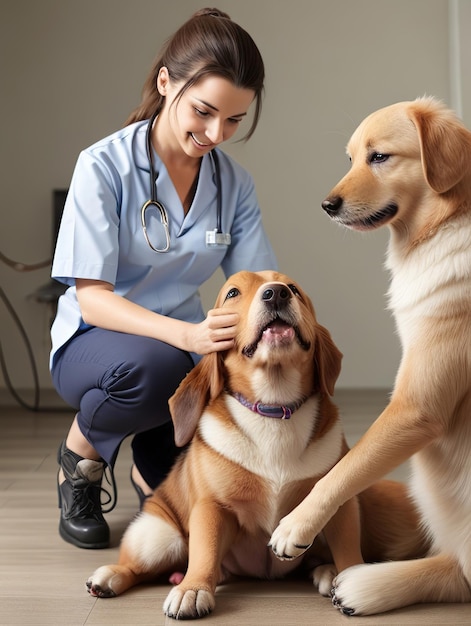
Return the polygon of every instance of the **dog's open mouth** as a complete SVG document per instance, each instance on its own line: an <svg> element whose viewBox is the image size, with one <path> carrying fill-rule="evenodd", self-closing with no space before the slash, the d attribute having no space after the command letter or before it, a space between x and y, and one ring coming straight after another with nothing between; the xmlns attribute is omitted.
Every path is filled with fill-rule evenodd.
<svg viewBox="0 0 471 626"><path fill-rule="evenodd" d="M392 219L396 214L398 210L398 204L392 202L381 209L371 214L364 216L355 216L351 218L347 217L339 217L339 221L346 227L356 230L368 230L380 227ZM335 215L333 216L335 220Z"/></svg>
<svg viewBox="0 0 471 626"><path fill-rule="evenodd" d="M261 341L277 344L282 343L290 343L295 337L295 331L293 327L280 319L278 318L266 326L262 332Z"/></svg>
<svg viewBox="0 0 471 626"><path fill-rule="evenodd" d="M310 349L310 343L304 340L297 326L289 322L284 320L278 315L261 328L256 340L252 343L244 347L242 353L249 358L253 356L258 346L261 342L273 348L291 345L293 341L297 340L300 346L305 350Z"/></svg>

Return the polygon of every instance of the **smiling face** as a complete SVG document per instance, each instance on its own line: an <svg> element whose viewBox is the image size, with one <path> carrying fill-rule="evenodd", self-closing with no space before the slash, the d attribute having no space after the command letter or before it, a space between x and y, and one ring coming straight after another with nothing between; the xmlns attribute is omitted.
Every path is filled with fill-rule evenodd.
<svg viewBox="0 0 471 626"><path fill-rule="evenodd" d="M312 304L300 287L285 275L271 271L251 273L242 271L232 276L221 289L216 306L221 306L238 312L239 320L234 348L224 356L228 388L240 390L252 401L261 400L270 403L294 402L312 393L314 363L316 321Z"/></svg>
<svg viewBox="0 0 471 626"><path fill-rule="evenodd" d="M155 131L158 144L165 149L170 149L175 152L181 151L189 157L199 158L223 142L231 138L237 130L241 122L246 116L255 94L252 90L237 87L224 78L214 75L209 75L186 90L180 97L179 93L184 83L174 83L169 76L166 68L162 68L159 74L158 87L161 94L165 96L165 104L159 115L159 120L165 120L167 123L157 123Z"/></svg>
<svg viewBox="0 0 471 626"><path fill-rule="evenodd" d="M272 271L252 272L242 271L230 277L221 289L215 307L223 307L238 312L239 316L235 346L224 355L226 382L229 388L240 390L252 401L263 398L265 402L292 402L308 396L317 391L332 393L334 384L340 372L341 355L326 329L317 322L313 305L310 299L300 286L286 275Z"/></svg>
<svg viewBox="0 0 471 626"><path fill-rule="evenodd" d="M312 324L307 321L315 319L311 301L297 284L287 277L276 272L260 272L256 273L240 272L229 279L225 287L220 291L221 306L237 310L241 319L236 340L236 349L246 357L258 361L269 361L273 364L280 360L284 360L299 352L308 352L311 348L314 340Z"/></svg>

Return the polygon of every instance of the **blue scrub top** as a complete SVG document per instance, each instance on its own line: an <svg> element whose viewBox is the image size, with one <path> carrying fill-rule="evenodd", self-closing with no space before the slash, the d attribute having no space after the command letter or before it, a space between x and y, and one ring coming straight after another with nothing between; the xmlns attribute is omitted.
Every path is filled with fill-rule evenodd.
<svg viewBox="0 0 471 626"><path fill-rule="evenodd" d="M221 266L226 277L243 269L253 271L277 268L276 258L264 230L252 176L227 155L218 149L222 190L222 231L231 234L232 242L228 247L206 247L206 232L216 229L217 211L217 189L212 160L208 154L203 157L196 191L191 207L186 216L177 193L164 165L154 150L153 158L157 179L157 197L167 211L170 231L170 249L164 253L155 253L146 243L141 224L141 207L150 197L150 176L145 137L148 123L144 121L130 125L93 145L80 154L72 178L59 231L51 276L70 286L59 299L57 314L51 330L52 346L50 364L52 369L57 352L76 334L89 328L82 319L75 289L75 278L101 280L113 284L116 293L152 311L196 324L205 318L198 288ZM149 238L154 247L161 247L164 242L160 221L149 209L146 220Z"/></svg>

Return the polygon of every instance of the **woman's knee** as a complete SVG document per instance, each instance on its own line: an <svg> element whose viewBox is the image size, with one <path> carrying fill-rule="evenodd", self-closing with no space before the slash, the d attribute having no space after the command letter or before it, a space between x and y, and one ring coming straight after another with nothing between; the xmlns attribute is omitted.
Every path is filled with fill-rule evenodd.
<svg viewBox="0 0 471 626"><path fill-rule="evenodd" d="M168 400L193 365L192 361L188 354L172 349L155 351L149 349L140 351L135 357L122 362L114 368L106 373L103 380L103 388L110 397L117 401L130 402L143 410L147 405L152 411L158 405L163 403L166 408Z"/></svg>
<svg viewBox="0 0 471 626"><path fill-rule="evenodd" d="M128 418L131 411L135 420L141 420L144 424L148 421L154 424L155 415L162 415L162 422L169 419L168 400L185 376L193 366L193 360L189 354L165 343L147 337L143 337L94 328L73 340L61 356L53 373L54 381L59 392L75 408L80 408L90 421L97 415L109 414Z"/></svg>

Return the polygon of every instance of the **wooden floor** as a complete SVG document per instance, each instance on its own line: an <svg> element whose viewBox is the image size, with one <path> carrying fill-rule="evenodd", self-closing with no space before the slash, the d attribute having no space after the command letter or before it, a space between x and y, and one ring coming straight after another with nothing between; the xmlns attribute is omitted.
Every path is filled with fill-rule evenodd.
<svg viewBox="0 0 471 626"><path fill-rule="evenodd" d="M92 571L99 565L116 560L120 535L137 510L137 498L129 483L130 451L127 441L123 446L116 469L119 492L118 507L107 517L112 530L112 548L99 551L81 550L62 541L57 532L58 516L56 489L56 450L73 417L70 412L31 412L15 407L0 406L0 624L7 626L20 625L51 626L136 626L140 625L157 626L178 623L163 615L161 607L169 586L142 586L114 599L96 599L87 594L84 583ZM454 625L471 624L471 605L420 605L378 616L350 618L340 615L331 605L329 600L318 595L309 582L289 581L264 582L254 581L242 581L218 588L216 609L213 614L197 623L218 626L256 626L347 625L356 626L442 624ZM349 442L353 443L374 419L387 402L387 394L380 392L344 392L337 392L336 400L341 409ZM405 480L408 468L402 467L394 475Z"/></svg>

